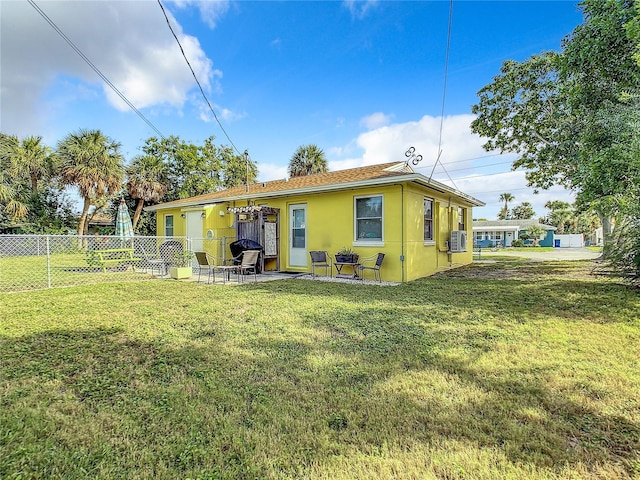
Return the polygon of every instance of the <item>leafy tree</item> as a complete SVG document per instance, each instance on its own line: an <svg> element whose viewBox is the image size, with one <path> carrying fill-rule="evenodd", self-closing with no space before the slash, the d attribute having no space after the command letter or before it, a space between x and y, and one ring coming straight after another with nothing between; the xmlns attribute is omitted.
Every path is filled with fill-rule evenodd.
<svg viewBox="0 0 640 480"><path fill-rule="evenodd" d="M640 279L640 234L640 205L636 202L632 202L624 208L627 214L617 223L608 243L607 241L604 248L606 256L617 271L636 280Z"/></svg>
<svg viewBox="0 0 640 480"><path fill-rule="evenodd" d="M530 219L535 216L535 212L530 202L523 202L517 206L512 209L512 218L517 219Z"/></svg>
<svg viewBox="0 0 640 480"><path fill-rule="evenodd" d="M145 203L158 203L167 192L168 184L168 170L161 158L150 155L142 155L134 158L132 162L126 169L127 177L127 190L132 199L136 200L136 206L132 222L133 227L135 231Z"/></svg>
<svg viewBox="0 0 640 480"><path fill-rule="evenodd" d="M479 102L471 110L477 115L471 130L489 139L484 148L516 153L520 156L512 167L526 169L529 184L537 188L547 188L554 184L561 184L576 191L581 209L595 208L602 218L606 237L609 215L625 214L623 206L638 203L638 199L627 201L640 176L637 160L640 152L637 147L640 88L640 68L634 55L638 52L640 33L637 7L633 0L584 0L581 4L585 21L563 40L561 53L548 52L533 56L523 62L508 61L503 64L499 75L479 92Z"/></svg>
<svg viewBox="0 0 640 480"><path fill-rule="evenodd" d="M324 151L314 144L299 146L291 158L289 163L288 170L290 177L296 177L328 172L328 163L325 156Z"/></svg>
<svg viewBox="0 0 640 480"><path fill-rule="evenodd" d="M83 207L78 226L78 235L85 233L87 225L86 221L90 206L117 191L121 187L124 171L122 163L123 158L119 151L121 145L108 137L98 130L86 130L82 129L68 135L58 144L57 151L60 161L60 176L62 184L77 187L83 199Z"/></svg>
<svg viewBox="0 0 640 480"><path fill-rule="evenodd" d="M256 163L250 160L247 152L242 156L235 155L231 147L223 146L218 149L218 153L221 157L222 169L222 187L229 188L247 183L254 183L258 175L258 171Z"/></svg>
<svg viewBox="0 0 640 480"><path fill-rule="evenodd" d="M45 234L67 234L77 227L77 218L72 208L73 202L64 191L52 186L39 187L38 194L30 195L28 203L28 213L20 229L22 233Z"/></svg>
<svg viewBox="0 0 640 480"><path fill-rule="evenodd" d="M142 149L144 154L153 156L161 160L167 169L167 192L164 200L169 201L194 196L245 183L248 175L248 182L253 183L257 177L257 165L243 156L235 155L229 147L216 147L213 142L216 137L208 137L202 146L187 143L176 136L171 136L160 140L154 137L149 138Z"/></svg>

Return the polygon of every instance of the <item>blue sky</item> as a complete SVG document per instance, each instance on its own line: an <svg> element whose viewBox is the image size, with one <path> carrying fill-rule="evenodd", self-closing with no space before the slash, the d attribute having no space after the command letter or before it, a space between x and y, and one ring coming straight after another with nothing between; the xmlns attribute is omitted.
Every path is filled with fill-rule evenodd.
<svg viewBox="0 0 640 480"><path fill-rule="evenodd" d="M437 156L441 117L449 9L449 1L279 1L219 1L215 2L169 1L162 3L213 108L234 145L258 163L260 181L284 177L290 157L299 145L314 143L326 152L331 170L406 159L403 152L411 145L424 157L417 170L429 177ZM454 1L442 138L442 167L438 166L433 177L486 202L488 206L474 210L474 217L495 218L500 208L499 193L512 192L516 203L531 201L538 216L545 214L544 203L552 198L572 201L570 193L558 188L536 195L527 187L523 172L509 172L513 156L493 156L482 149L482 139L470 134L471 107L477 100L476 93L498 73L501 63L508 59L522 60L540 51L560 49L561 40L583 21L575 1ZM116 96L28 2L3 0L0 4L1 67L0 131L20 136L41 135L50 146L78 128L99 129L121 144L126 160L138 154L146 138L157 134ZM198 145L213 134L219 144L231 144L204 102L156 1L35 1L38 6L164 136L175 135Z"/></svg>

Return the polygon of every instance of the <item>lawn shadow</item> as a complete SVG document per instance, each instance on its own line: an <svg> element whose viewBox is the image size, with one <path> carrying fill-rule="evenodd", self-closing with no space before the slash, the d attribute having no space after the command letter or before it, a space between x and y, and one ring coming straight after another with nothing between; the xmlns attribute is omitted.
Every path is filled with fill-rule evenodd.
<svg viewBox="0 0 640 480"><path fill-rule="evenodd" d="M610 464L629 477L638 472L639 424L576 401L577 397L607 395L595 386L573 385L561 391L548 384L551 368L516 362L517 367L482 368L484 355L511 341L508 322L539 321L550 315L574 322L574 314L561 316L574 297L608 303L593 310L618 315L626 308L632 314L639 308L611 299L624 288L582 281L567 283L557 278L544 283L516 278L479 280L453 276L445 280L426 279L383 290L378 286L330 284L289 280L247 285L240 291L247 311L222 313L185 295L183 308L173 321L183 326L174 336L145 340L133 337L123 328L50 331L16 338L0 338L1 379L4 390L1 420L6 435L1 438L0 478L20 472L25 476L44 477L53 472L108 478L142 477L169 478L290 478L304 476L312 465L320 468L355 451L365 457L389 447L391 454L455 440L481 450L499 452L513 467L546 474L581 465L588 469ZM289 330L262 311L284 305L300 324ZM486 314L505 319L487 327ZM270 303L279 294L291 296L292 300ZM312 299L316 308L305 306L305 296ZM203 323L214 312L219 321ZM209 293L211 305L219 300ZM543 297L543 305L531 300Z"/></svg>
<svg viewBox="0 0 640 480"><path fill-rule="evenodd" d="M348 400L341 414L350 425L354 423L353 436L367 438L366 430L388 426L384 440L387 444L428 443L452 439L477 445L478 449L497 449L514 465L527 464L536 469L551 469L559 473L568 467L579 465L588 469L610 464L630 477L640 468L640 425L624 417L587 407L584 403L573 399L608 394L578 381L560 392L547 380L554 372L553 364L543 367L536 365L488 370L478 365L484 354L493 350L498 342L508 342L508 333L477 328L477 324L461 322L455 331L450 324L434 322L419 324L413 319L405 320L401 317L392 325L387 322L388 316L374 308L365 308L357 318L347 321L310 316L305 320L314 328L324 331L327 341L323 344L316 344L314 349L326 349L342 360L331 366L325 375L327 383L338 382ZM363 422L359 410L368 412L368 418ZM335 378L335 370L340 370L340 378Z"/></svg>

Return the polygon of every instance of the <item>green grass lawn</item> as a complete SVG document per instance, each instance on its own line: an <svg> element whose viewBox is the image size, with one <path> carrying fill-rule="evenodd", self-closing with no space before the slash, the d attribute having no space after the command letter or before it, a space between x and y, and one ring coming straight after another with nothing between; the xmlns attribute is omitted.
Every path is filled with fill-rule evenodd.
<svg viewBox="0 0 640 480"><path fill-rule="evenodd" d="M387 287L294 280L227 286L165 281L108 284L0 295L0 478L108 479L520 479L639 478L640 470L640 293L610 278L589 276L590 263L512 263L477 264L402 286Z"/></svg>

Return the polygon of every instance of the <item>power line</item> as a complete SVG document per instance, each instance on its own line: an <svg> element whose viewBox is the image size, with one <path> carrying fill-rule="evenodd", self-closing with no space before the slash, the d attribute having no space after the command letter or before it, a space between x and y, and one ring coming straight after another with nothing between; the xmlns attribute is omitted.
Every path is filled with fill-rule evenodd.
<svg viewBox="0 0 640 480"><path fill-rule="evenodd" d="M459 177L455 179L458 180L472 180L478 178L493 176L502 175L512 173L519 173L523 171L513 170L509 170L507 171L498 172L483 174L471 175L464 177Z"/></svg>
<svg viewBox="0 0 640 480"><path fill-rule="evenodd" d="M441 148L442 142L442 133L443 129L445 105L447 85L448 71L451 37L452 24L453 6L453 0L450 0L447 39L444 74L443 91L439 133L438 150L436 160L428 180L431 180L436 167L439 163L442 152ZM449 175L444 165L440 162L443 169L457 190L457 187Z"/></svg>
<svg viewBox="0 0 640 480"><path fill-rule="evenodd" d="M504 162L499 162L468 167L454 169L450 169L449 172L458 172L467 170L471 170L485 168L493 166L509 164L513 163L510 161L502 161ZM449 162L448 165L450 165L454 163L459 163L457 162ZM507 173L505 172L499 172L502 173ZM512 171L514 170L509 170Z"/></svg>
<svg viewBox="0 0 640 480"><path fill-rule="evenodd" d="M167 14L164 7L161 2L161 0L157 0L158 3L164 15L167 24L181 51L182 55L186 62L199 88L201 93L213 115L216 121L220 127L225 136L238 155L244 155L238 149L230 138L226 131L222 125L218 117L204 92L203 88L194 71L189 61L179 40L172 27Z"/></svg>
<svg viewBox="0 0 640 480"><path fill-rule="evenodd" d="M165 138L158 128L137 109L126 97L123 93L118 90L115 86L91 61L62 31L33 0L28 0L28 2L50 25L71 47L96 73L141 119L161 137Z"/></svg>
<svg viewBox="0 0 640 480"><path fill-rule="evenodd" d="M468 158L449 162L447 162L447 166L452 164L465 162L482 159L487 158L489 158L504 155L501 153L494 153L496 154L492 154ZM420 166L414 168L417 170L429 168L432 166L430 165L426 166Z"/></svg>

